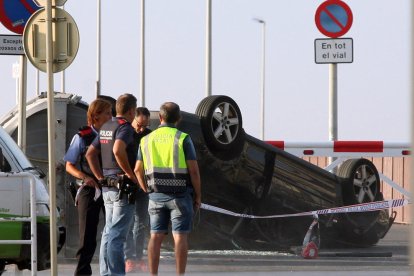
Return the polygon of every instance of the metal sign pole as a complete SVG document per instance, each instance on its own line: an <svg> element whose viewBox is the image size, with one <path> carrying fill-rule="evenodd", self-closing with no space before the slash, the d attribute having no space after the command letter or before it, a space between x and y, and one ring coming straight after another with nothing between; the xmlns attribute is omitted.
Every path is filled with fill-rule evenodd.
<svg viewBox="0 0 414 276"><path fill-rule="evenodd" d="M141 43L140 48L141 46L140 53L140 100L141 106L145 106L145 0L141 0Z"/></svg>
<svg viewBox="0 0 414 276"><path fill-rule="evenodd" d="M36 84L35 82L36 90L36 96L39 96L40 94L39 85L40 73L40 72L37 68L36 73Z"/></svg>
<svg viewBox="0 0 414 276"><path fill-rule="evenodd" d="M20 73L19 80L20 84L19 85L19 101L18 132L18 145L25 154L26 146L26 109L27 87L27 59L25 55L20 55L20 68L19 75Z"/></svg>
<svg viewBox="0 0 414 276"><path fill-rule="evenodd" d="M96 79L97 77L96 84L96 97L98 97L101 93L101 0L97 0L97 66Z"/></svg>
<svg viewBox="0 0 414 276"><path fill-rule="evenodd" d="M61 73L61 92L64 93L65 93L65 71L64 69ZM62 6L63 11L64 10L64 6Z"/></svg>
<svg viewBox="0 0 414 276"><path fill-rule="evenodd" d="M266 31L266 22L262 20L262 70L261 75L262 73L261 88L261 138L264 142L265 130L265 55Z"/></svg>
<svg viewBox="0 0 414 276"><path fill-rule="evenodd" d="M64 93L65 93L65 71L64 69L61 73L61 92Z"/></svg>
<svg viewBox="0 0 414 276"><path fill-rule="evenodd" d="M212 75L211 62L211 55L212 57L211 50L212 43L211 40L212 36L211 35L211 30L212 22L211 24L212 16L211 11L212 5L211 0L206 0L206 54L205 52L206 64L205 80L206 82L206 97L211 96L212 94L211 88L212 84L212 78L211 73Z"/></svg>
<svg viewBox="0 0 414 276"><path fill-rule="evenodd" d="M329 66L329 141L336 141L338 138L338 106L337 95L338 91L337 80L337 64L332 62ZM331 163L336 159L332 157L328 157L328 163Z"/></svg>
<svg viewBox="0 0 414 276"><path fill-rule="evenodd" d="M19 87L20 79L19 81L20 75L20 63L14 63L12 68L13 72L13 79L14 77L16 81L15 86L16 84L16 104L20 103L19 102L19 91L20 91Z"/></svg>
<svg viewBox="0 0 414 276"><path fill-rule="evenodd" d="M48 82L47 89L47 103L48 111L47 115L48 123L48 139L49 179L48 183L49 187L50 205L50 244L51 266L51 275L58 275L57 270L57 236L56 227L57 223L56 202L56 188L55 184L56 182L55 159L55 128L54 93L53 64L53 57L52 16L52 0L47 0L45 9L46 11L46 22L47 26L46 37L46 50L47 56L46 60L47 66L47 78Z"/></svg>
<svg viewBox="0 0 414 276"><path fill-rule="evenodd" d="M337 92L337 63L353 63L353 49L351 49L350 57L346 58L346 51L339 54L337 52L334 54L321 51L335 48L345 50L344 47L336 48L338 43L333 42L328 39L324 41L318 38L315 42L315 63L329 63L329 141L336 141L338 138L338 113ZM353 20L353 15L349 6L344 1L329 1L327 0L318 6L315 15L315 23L320 32L325 35L336 40L348 32L352 26ZM340 20L337 18L342 18L345 13L346 15L346 20L340 23L342 27L334 30L331 28L332 24L339 24ZM347 39L342 41L343 44L347 43L353 45L353 39ZM323 43L330 45L329 48L321 49L320 44ZM328 162L331 163L336 159L329 156ZM328 17L326 14L327 10L332 11ZM337 59L333 61L332 59Z"/></svg>
<svg viewBox="0 0 414 276"><path fill-rule="evenodd" d="M410 66L411 72L411 119L414 115L414 56L411 55L411 68ZM410 256L411 264L414 262L414 227L411 225L410 230ZM414 162L410 161L410 177L409 175L410 190L414 192ZM411 4L411 30L414 30L414 4ZM414 204L410 204L410 214L411 224L414 223ZM411 145L413 145L414 141L414 128L411 126ZM411 53L413 52L414 48L414 36L411 36ZM411 265L411 271L411 275L414 275L414 266ZM411 153L413 151L413 146L411 146Z"/></svg>

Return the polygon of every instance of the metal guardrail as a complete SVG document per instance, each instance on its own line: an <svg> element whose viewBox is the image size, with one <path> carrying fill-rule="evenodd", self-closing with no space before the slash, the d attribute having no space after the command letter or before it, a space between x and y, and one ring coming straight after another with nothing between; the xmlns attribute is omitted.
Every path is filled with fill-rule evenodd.
<svg viewBox="0 0 414 276"><path fill-rule="evenodd" d="M31 244L31 275L37 275L37 227L36 204L36 182L34 177L32 174L24 172L20 172L18 173L0 173L0 179L15 178L25 178L29 179L30 187L30 217L20 217L0 218L0 222L31 222L31 238L28 240L0 240L0 244Z"/></svg>

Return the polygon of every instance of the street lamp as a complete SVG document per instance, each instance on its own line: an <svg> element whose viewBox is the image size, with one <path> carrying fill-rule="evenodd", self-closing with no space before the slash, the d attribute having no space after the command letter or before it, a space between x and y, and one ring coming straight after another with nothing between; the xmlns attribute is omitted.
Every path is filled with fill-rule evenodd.
<svg viewBox="0 0 414 276"><path fill-rule="evenodd" d="M262 25L262 61L261 82L261 133L260 137L263 141L264 139L264 134L265 114L265 42L266 36L265 38L266 22L263 20L258 18L254 18L252 19Z"/></svg>
<svg viewBox="0 0 414 276"><path fill-rule="evenodd" d="M206 65L205 71L206 93L206 97L211 96L212 94L212 70L211 66L212 52L211 47L212 49L212 29L211 31L212 25L212 0L206 0L206 37L205 56L206 62L205 67Z"/></svg>
<svg viewBox="0 0 414 276"><path fill-rule="evenodd" d="M97 65L96 74L96 97L98 97L101 93L101 0L97 0L97 35L96 39L97 41L97 45L96 54L97 62L96 67Z"/></svg>
<svg viewBox="0 0 414 276"><path fill-rule="evenodd" d="M140 33L141 37L140 54L140 102L141 106L145 106L145 0L141 0L141 17L140 15L141 23L141 29Z"/></svg>

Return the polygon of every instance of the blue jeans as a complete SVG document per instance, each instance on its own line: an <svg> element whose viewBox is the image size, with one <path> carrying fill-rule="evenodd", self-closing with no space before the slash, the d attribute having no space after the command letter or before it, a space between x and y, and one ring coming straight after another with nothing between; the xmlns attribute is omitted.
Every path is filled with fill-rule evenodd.
<svg viewBox="0 0 414 276"><path fill-rule="evenodd" d="M125 275L125 267L123 246L132 220L135 209L135 205L129 204L126 196L119 200L118 191L116 188L109 188L103 187L103 197L106 214L106 222L103 230L100 251L100 275L104 276L107 275Z"/></svg>
<svg viewBox="0 0 414 276"><path fill-rule="evenodd" d="M146 230L149 223L148 212L148 195L140 189L136 194L135 208L135 213L133 223L132 223L128 233L127 240L124 247L125 253L125 258L134 260L139 261L142 259L143 253Z"/></svg>

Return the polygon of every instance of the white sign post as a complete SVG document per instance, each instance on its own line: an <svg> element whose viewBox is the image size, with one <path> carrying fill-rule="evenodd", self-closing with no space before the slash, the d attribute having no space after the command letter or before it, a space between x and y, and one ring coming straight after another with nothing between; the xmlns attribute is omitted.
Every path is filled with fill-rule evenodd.
<svg viewBox="0 0 414 276"><path fill-rule="evenodd" d="M327 0L319 5L315 14L315 22L318 29L321 33L333 39L315 39L315 62L320 64L329 63L329 139L333 141L337 140L338 136L337 96L338 92L337 85L337 63L352 63L353 59L352 46L352 39L337 39L347 33L351 28L353 21L353 15L351 9L344 1L338 0ZM327 162L332 163L333 158L329 157Z"/></svg>
<svg viewBox="0 0 414 276"><path fill-rule="evenodd" d="M63 5L67 0L43 0L38 3L45 6L32 15L26 24L24 31L24 47L26 55L32 64L38 69L47 73L47 106L48 136L49 188L50 204L50 247L51 275L57 275L57 252L56 221L57 217L56 202L56 184L55 127L54 90L54 73L60 72L66 69L73 61L77 53L79 46L79 32L76 23L69 13L60 8L52 7L52 5Z"/></svg>
<svg viewBox="0 0 414 276"><path fill-rule="evenodd" d="M12 75L13 77L16 81L16 104L18 104L19 100L19 81L20 71L20 67L19 63L14 63L12 67Z"/></svg>

